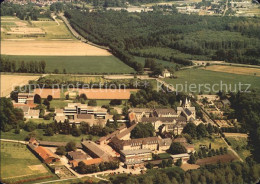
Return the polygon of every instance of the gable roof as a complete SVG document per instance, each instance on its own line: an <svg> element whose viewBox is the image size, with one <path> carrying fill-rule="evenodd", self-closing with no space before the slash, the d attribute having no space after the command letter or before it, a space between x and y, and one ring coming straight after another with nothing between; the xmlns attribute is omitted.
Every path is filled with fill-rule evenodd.
<svg viewBox="0 0 260 184"><path fill-rule="evenodd" d="M155 111L159 116L159 114L164 115L172 114L177 115L176 111L173 109L166 108L164 109L154 109L154 113Z"/></svg>
<svg viewBox="0 0 260 184"><path fill-rule="evenodd" d="M41 146L39 146L35 148L34 151L44 160L46 160L50 158L60 158L55 154L53 153L48 149Z"/></svg>

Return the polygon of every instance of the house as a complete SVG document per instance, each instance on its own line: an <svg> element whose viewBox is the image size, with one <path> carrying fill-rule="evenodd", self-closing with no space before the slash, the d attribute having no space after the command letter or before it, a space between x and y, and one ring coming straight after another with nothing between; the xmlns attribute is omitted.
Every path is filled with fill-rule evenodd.
<svg viewBox="0 0 260 184"><path fill-rule="evenodd" d="M146 123L152 123L152 124L157 132L168 132L173 131L177 134L180 134L185 126L186 126L187 122L187 120L182 116L178 117L147 117L149 118L143 117L141 120L141 122Z"/></svg>
<svg viewBox="0 0 260 184"><path fill-rule="evenodd" d="M57 155L53 153L48 149L44 147L40 146L36 147L33 151L38 155L36 156L39 156L42 161L48 164L59 161L60 159Z"/></svg>
<svg viewBox="0 0 260 184"><path fill-rule="evenodd" d="M100 158L93 158L95 159L83 160L81 161L86 165L98 165L104 161ZM76 168L78 165L78 164L80 161L73 160L71 163L72 167L72 168Z"/></svg>
<svg viewBox="0 0 260 184"><path fill-rule="evenodd" d="M40 111L38 110L31 109L29 106L25 105L21 106L16 106L17 108L22 109L22 110L24 114L24 118L29 119L33 118L34 119L40 118L39 117L39 115Z"/></svg>
<svg viewBox="0 0 260 184"><path fill-rule="evenodd" d="M129 109L130 114L131 113L134 113L135 115L135 120L138 122L140 122L143 117L150 117L151 113L153 113L153 109L145 108L133 108Z"/></svg>
<svg viewBox="0 0 260 184"><path fill-rule="evenodd" d="M162 77L164 78L171 77L172 74L166 69L165 68L162 72Z"/></svg>
<svg viewBox="0 0 260 184"><path fill-rule="evenodd" d="M116 150L118 151L125 150L134 150L147 149L152 151L159 150L168 150L172 142L170 138L162 139L161 139L157 137L152 137L142 138L127 140L120 140L116 137L114 138L113 138L111 142L111 146Z"/></svg>
<svg viewBox="0 0 260 184"><path fill-rule="evenodd" d="M74 160L79 161L86 160L88 156L84 153L83 153L80 151L72 151L67 153L67 157L71 160Z"/></svg>
<svg viewBox="0 0 260 184"><path fill-rule="evenodd" d="M170 108L171 109L167 108L169 109L154 109L153 112L153 116L156 117L178 117L178 115L174 109Z"/></svg>
<svg viewBox="0 0 260 184"><path fill-rule="evenodd" d="M82 144L83 150L87 153L93 158L100 158L104 161L110 161L112 158L113 157L109 154L103 151L100 147L100 146L95 143L91 141L84 141L80 144Z"/></svg>
<svg viewBox="0 0 260 184"><path fill-rule="evenodd" d="M171 155L171 159L172 158L174 163L179 159L181 159L183 163L187 163L188 159L189 161L190 155L188 153L185 153L181 154Z"/></svg>
<svg viewBox="0 0 260 184"><path fill-rule="evenodd" d="M18 93L18 103L22 103L25 104L26 103L28 98L33 98L34 96L34 94L30 93Z"/></svg>
<svg viewBox="0 0 260 184"><path fill-rule="evenodd" d="M152 151L148 149L142 149L138 150L124 150L120 151L120 157L123 162L124 162L127 167L127 168L136 167L143 165L144 165L144 161L151 160L152 160Z"/></svg>
<svg viewBox="0 0 260 184"><path fill-rule="evenodd" d="M184 116L187 120L189 123L189 121L193 121L196 120L196 112L195 107L192 107L191 105L191 101L186 99L183 103L182 100L180 101L181 107L177 107L177 113L180 117L180 115Z"/></svg>

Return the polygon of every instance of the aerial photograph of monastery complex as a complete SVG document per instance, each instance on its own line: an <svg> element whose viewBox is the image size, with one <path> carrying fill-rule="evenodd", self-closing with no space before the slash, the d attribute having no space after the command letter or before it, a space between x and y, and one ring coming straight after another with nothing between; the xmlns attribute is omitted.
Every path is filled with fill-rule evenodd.
<svg viewBox="0 0 260 184"><path fill-rule="evenodd" d="M1 27L0 54L0 183L7 184L256 184L260 182L260 0L3 0L0 6L0 23Z"/></svg>

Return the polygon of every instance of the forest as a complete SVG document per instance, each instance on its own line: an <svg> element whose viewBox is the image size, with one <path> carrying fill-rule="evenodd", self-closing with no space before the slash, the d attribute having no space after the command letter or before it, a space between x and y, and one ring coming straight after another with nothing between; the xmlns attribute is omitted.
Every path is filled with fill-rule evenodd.
<svg viewBox="0 0 260 184"><path fill-rule="evenodd" d="M205 56L212 60L224 60L228 62L260 65L259 57L260 49L259 31L260 27L260 20L256 18L230 17L199 16L195 15L186 15L175 13L167 13L158 11L138 13L129 13L125 11L108 11L82 12L73 9L65 11L65 15L70 21L73 27L83 36L88 40L101 45L109 46L113 54L119 58L128 65L140 72L143 66L138 65L132 55L150 58L156 58L184 65L191 65L190 61L184 58L176 52L185 53L196 56L200 55ZM155 54L152 52L143 53L142 50L149 48L160 48L172 49L174 52L170 55L165 56L163 52Z"/></svg>

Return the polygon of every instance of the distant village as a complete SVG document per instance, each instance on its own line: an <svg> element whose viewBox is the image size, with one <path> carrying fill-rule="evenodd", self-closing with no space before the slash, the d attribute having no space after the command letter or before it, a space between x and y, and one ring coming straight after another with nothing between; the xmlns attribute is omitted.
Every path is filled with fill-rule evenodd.
<svg viewBox="0 0 260 184"><path fill-rule="evenodd" d="M172 6L176 7L176 10L180 13L186 14L209 15L217 15L221 16L226 15L239 16L243 16L250 17L259 16L259 10L260 4L256 1L232 1L228 3L222 0L215 0L211 1L200 1L202 2L194 1L182 1L166 2L162 2L154 4L163 10L167 12L173 11ZM7 0L16 4L23 5L29 3L33 3L39 7L48 6L54 3L58 2L73 3L77 4L82 2L81 1L75 0ZM131 5L126 1L126 7L108 7L105 9L110 10L118 11L125 10L129 12L145 12L154 11L154 8L152 6L148 6L144 4L139 6L135 6ZM93 8L90 8L90 12L94 10Z"/></svg>

